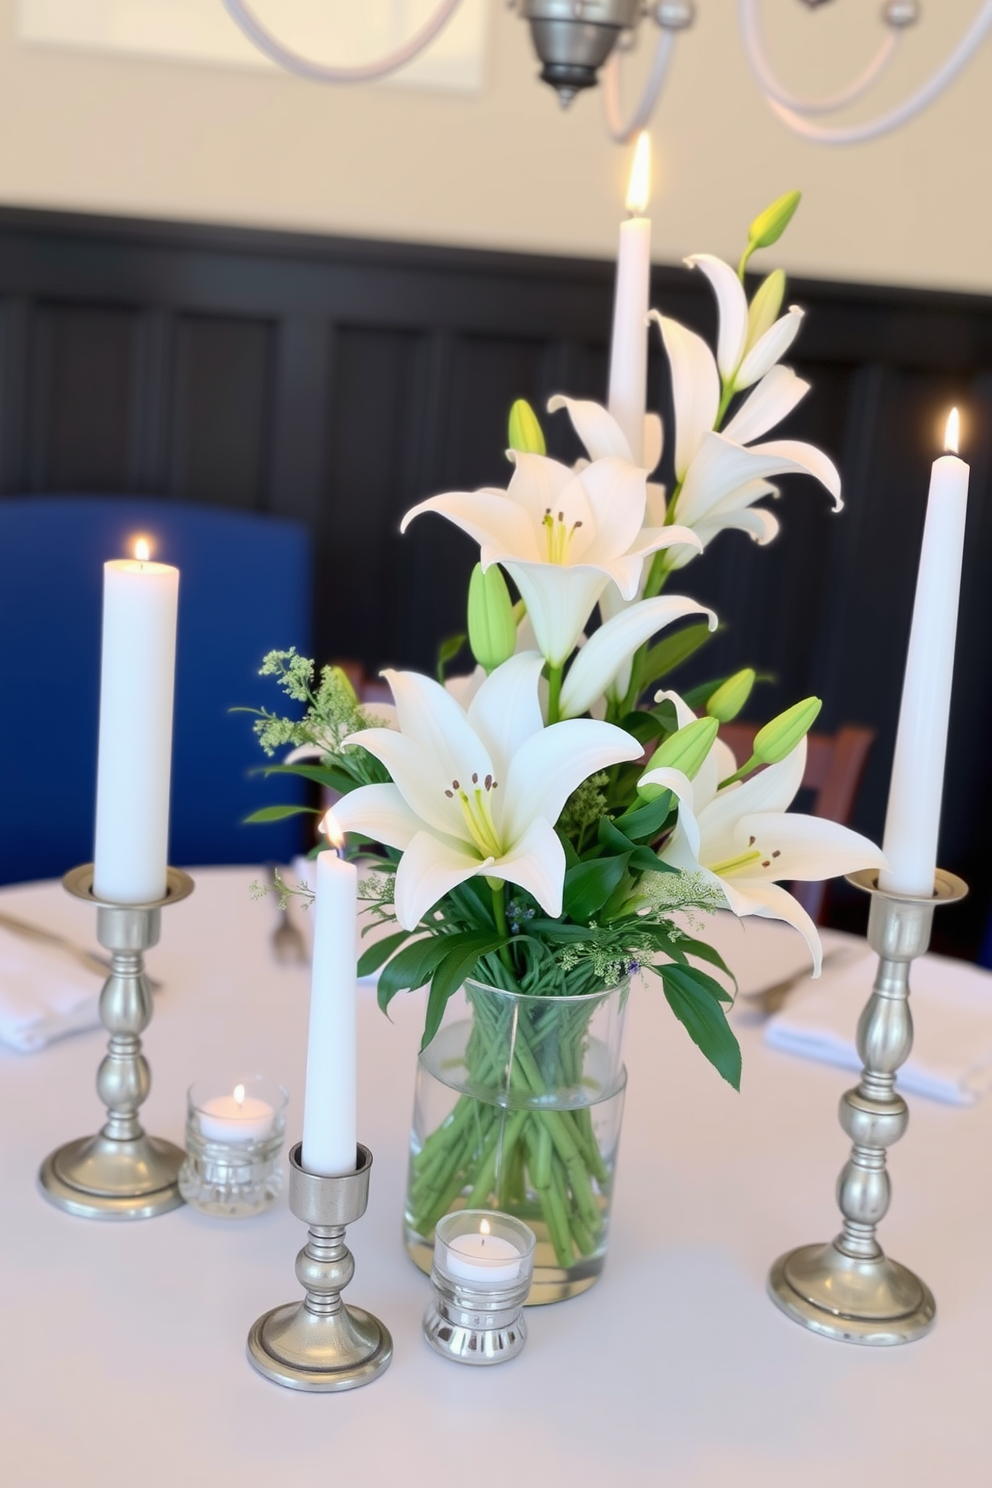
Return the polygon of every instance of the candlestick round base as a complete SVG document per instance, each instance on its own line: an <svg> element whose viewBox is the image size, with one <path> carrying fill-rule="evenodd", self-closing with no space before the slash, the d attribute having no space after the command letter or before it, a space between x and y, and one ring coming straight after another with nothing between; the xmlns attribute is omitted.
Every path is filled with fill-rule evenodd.
<svg viewBox="0 0 992 1488"><path fill-rule="evenodd" d="M933 1329L936 1313L935 1299L926 1284L907 1268L883 1255L870 1259L856 1259L842 1253L834 1243L802 1246L777 1259L769 1274L768 1290L772 1300L785 1314L811 1331L841 1341L869 1346L892 1346L917 1340Z"/></svg>
<svg viewBox="0 0 992 1488"><path fill-rule="evenodd" d="M155 1217L183 1205L177 1178L186 1154L169 1142L145 1135L133 1141L116 1141L101 1134L68 1143L48 1155L41 1167L38 1181L43 1196L56 1207L79 1217L116 1220L131 1220Z"/></svg>
<svg viewBox="0 0 992 1488"><path fill-rule="evenodd" d="M313 1314L304 1303L291 1303L269 1311L254 1322L247 1339L248 1360L265 1377L288 1388L309 1392L333 1392L356 1388L380 1376L390 1364L393 1346L390 1333L377 1318L357 1306L344 1306L332 1316Z"/></svg>

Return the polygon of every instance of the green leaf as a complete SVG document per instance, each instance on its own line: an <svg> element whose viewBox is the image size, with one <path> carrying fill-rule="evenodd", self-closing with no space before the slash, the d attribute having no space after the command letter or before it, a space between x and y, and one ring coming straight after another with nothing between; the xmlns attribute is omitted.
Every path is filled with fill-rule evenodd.
<svg viewBox="0 0 992 1488"><path fill-rule="evenodd" d="M300 814L324 815L321 811L311 807L300 805L274 805L259 809L244 819L244 824L255 824L279 821Z"/></svg>
<svg viewBox="0 0 992 1488"><path fill-rule="evenodd" d="M380 1008L385 1012L391 1000L398 992L423 986L429 979L438 963L448 951L445 937L428 935L405 946L384 966L378 982L377 997Z"/></svg>
<svg viewBox="0 0 992 1488"><path fill-rule="evenodd" d="M623 854L616 856L599 858L589 862L582 863L566 872L564 890L564 905L571 919L580 924L586 924L606 902L619 883L626 869L628 854Z"/></svg>
<svg viewBox="0 0 992 1488"><path fill-rule="evenodd" d="M650 840L654 838L666 821L672 810L672 799L671 792L665 792L648 804L636 806L615 820L616 827L632 840L638 839Z"/></svg>
<svg viewBox="0 0 992 1488"><path fill-rule="evenodd" d="M739 1091L741 1074L741 1055L739 1046L720 1004L711 990L713 979L694 969L671 964L653 968L662 978L664 994L672 1011L702 1053L726 1081Z"/></svg>
<svg viewBox="0 0 992 1488"><path fill-rule="evenodd" d="M480 958L499 949L508 942L505 936L482 932L450 937L450 942L460 942L457 949L449 949L437 966L432 979L421 1046L422 1051L438 1032L448 1000L464 983L475 968Z"/></svg>
<svg viewBox="0 0 992 1488"><path fill-rule="evenodd" d="M707 622L697 623L687 626L653 645L646 652L638 669L638 693L642 692L649 684L666 676L684 662L707 642L717 632L710 632Z"/></svg>
<svg viewBox="0 0 992 1488"><path fill-rule="evenodd" d="M379 969L388 958L408 940L411 932L401 930L368 946L362 953L358 961L357 974L359 978L368 976Z"/></svg>
<svg viewBox="0 0 992 1488"><path fill-rule="evenodd" d="M682 951L690 955L707 962L730 977L734 984L735 992L738 985L736 977L717 950L705 942L689 937L683 936L678 943ZM732 1002L733 998L720 986L718 995L721 1002ZM719 987L718 983L713 984Z"/></svg>
<svg viewBox="0 0 992 1488"><path fill-rule="evenodd" d="M436 664L437 680L443 685L445 678L445 666L459 654L467 639L467 635L463 634L451 636L441 641L437 653L437 660Z"/></svg>

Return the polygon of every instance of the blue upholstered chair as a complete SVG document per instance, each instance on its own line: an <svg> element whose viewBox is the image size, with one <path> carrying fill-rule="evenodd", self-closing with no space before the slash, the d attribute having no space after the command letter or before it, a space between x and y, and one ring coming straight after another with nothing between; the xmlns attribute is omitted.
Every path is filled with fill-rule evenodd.
<svg viewBox="0 0 992 1488"><path fill-rule="evenodd" d="M102 567L106 559L130 555L136 533L152 537L155 558L181 569L174 738L170 861L177 865L288 860L300 845L300 820L246 827L243 818L261 805L301 798L291 777L265 782L249 772L264 762L247 715L227 711L235 705L278 705L279 693L256 673L266 650L293 646L310 655L311 574L308 535L300 525L271 517L150 498L33 495L0 500L0 882L55 876L92 857L100 658Z"/></svg>

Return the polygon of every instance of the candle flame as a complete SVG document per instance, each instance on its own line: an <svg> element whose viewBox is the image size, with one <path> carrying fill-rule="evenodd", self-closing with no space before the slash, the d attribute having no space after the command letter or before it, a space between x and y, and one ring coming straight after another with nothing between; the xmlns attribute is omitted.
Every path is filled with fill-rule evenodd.
<svg viewBox="0 0 992 1488"><path fill-rule="evenodd" d="M638 138L630 173L626 202L627 211L635 216L643 216L646 212L651 193L651 139L647 131L642 131Z"/></svg>
<svg viewBox="0 0 992 1488"><path fill-rule="evenodd" d="M483 1218L480 1223L480 1232L483 1237L490 1235L490 1224L487 1218Z"/></svg>
<svg viewBox="0 0 992 1488"><path fill-rule="evenodd" d="M945 451L956 455L959 451L960 435L960 421L958 409L954 407L950 412L947 420L944 443Z"/></svg>
<svg viewBox="0 0 992 1488"><path fill-rule="evenodd" d="M339 850L344 844L344 834L330 809L319 824L319 830L326 836L329 843L335 850Z"/></svg>
<svg viewBox="0 0 992 1488"><path fill-rule="evenodd" d="M245 1086L241 1084L236 1085L233 1093L233 1097L238 1107L242 1107L245 1099Z"/></svg>
<svg viewBox="0 0 992 1488"><path fill-rule="evenodd" d="M134 556L137 561L146 562L150 560L152 548L150 540L146 537L142 536L135 539L133 546Z"/></svg>

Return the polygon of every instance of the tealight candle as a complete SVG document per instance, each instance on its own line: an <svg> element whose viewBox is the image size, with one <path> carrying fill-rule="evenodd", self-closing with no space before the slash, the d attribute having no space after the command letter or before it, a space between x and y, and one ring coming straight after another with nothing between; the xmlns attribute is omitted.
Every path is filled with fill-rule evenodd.
<svg viewBox="0 0 992 1488"><path fill-rule="evenodd" d="M269 1102L246 1094L244 1084L237 1084L232 1094L213 1097L204 1102L199 1111L199 1124L202 1135L209 1140L239 1143L262 1140L272 1132L275 1115L274 1108Z"/></svg>
<svg viewBox="0 0 992 1488"><path fill-rule="evenodd" d="M484 1217L480 1222L478 1231L458 1235L447 1244L446 1270L452 1277L475 1282L479 1285L489 1287L495 1283L515 1280L519 1277L521 1268L521 1252L519 1247L503 1236L491 1234L490 1220Z"/></svg>
<svg viewBox="0 0 992 1488"><path fill-rule="evenodd" d="M502 1363L514 1357L523 1347L528 1333L522 1311L531 1289L536 1239L533 1231L519 1219L503 1213L465 1210L446 1214L436 1225L431 1279L434 1295L422 1321L425 1339L436 1352L453 1361L476 1366Z"/></svg>

